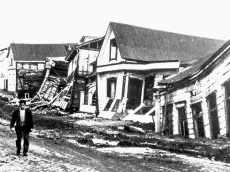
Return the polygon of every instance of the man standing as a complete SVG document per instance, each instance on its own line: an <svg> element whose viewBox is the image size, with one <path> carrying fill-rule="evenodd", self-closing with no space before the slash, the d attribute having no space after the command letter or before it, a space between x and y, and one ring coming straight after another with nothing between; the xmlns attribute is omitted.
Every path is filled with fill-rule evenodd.
<svg viewBox="0 0 230 172"><path fill-rule="evenodd" d="M17 150L16 154L19 155L20 155L21 145L22 135L24 140L23 151L23 156L27 156L28 149L29 147L29 132L31 132L31 128L33 128L33 123L32 114L30 110L26 108L26 101L24 100L20 100L19 103L19 109L15 110L13 113L10 125L10 129L13 133L14 124L17 137L16 144Z"/></svg>

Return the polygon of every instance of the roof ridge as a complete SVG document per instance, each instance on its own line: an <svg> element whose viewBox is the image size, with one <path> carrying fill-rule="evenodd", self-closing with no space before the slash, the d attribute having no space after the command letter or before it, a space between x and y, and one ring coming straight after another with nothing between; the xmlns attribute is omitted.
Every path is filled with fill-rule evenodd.
<svg viewBox="0 0 230 172"><path fill-rule="evenodd" d="M176 33L157 30L126 24L110 22L110 28L113 32L122 58L130 60L147 61L145 62L156 61L179 60L182 62L185 62L191 60L204 57L209 54L213 53L223 45L227 41L188 35Z"/></svg>
<svg viewBox="0 0 230 172"><path fill-rule="evenodd" d="M126 25L126 26L139 28L142 29L152 30L153 31L165 33L178 35L179 37L179 35L182 36L186 36L190 37L199 38L213 40L226 42L228 40L224 40L211 38L199 36L197 36L186 34L179 33L170 31L161 30L149 28L135 25L128 24L124 23L116 22L110 22L110 24Z"/></svg>
<svg viewBox="0 0 230 172"><path fill-rule="evenodd" d="M9 45L78 45L78 43L12 43Z"/></svg>

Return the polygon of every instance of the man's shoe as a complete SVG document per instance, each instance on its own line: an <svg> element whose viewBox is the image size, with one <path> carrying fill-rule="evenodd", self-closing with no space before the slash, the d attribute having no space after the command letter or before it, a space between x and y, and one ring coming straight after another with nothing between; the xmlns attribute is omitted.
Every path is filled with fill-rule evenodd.
<svg viewBox="0 0 230 172"><path fill-rule="evenodd" d="M23 156L28 156L27 153L23 153Z"/></svg>
<svg viewBox="0 0 230 172"><path fill-rule="evenodd" d="M20 155L20 150L17 150L16 155Z"/></svg>

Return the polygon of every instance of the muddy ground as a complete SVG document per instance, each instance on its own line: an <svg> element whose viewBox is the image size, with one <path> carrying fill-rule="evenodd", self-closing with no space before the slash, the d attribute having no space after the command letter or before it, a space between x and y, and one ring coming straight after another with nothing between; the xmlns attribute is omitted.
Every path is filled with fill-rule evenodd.
<svg viewBox="0 0 230 172"><path fill-rule="evenodd" d="M123 171L131 171L136 168L140 171L150 171L154 169L157 171L182 171L186 170L193 171L205 171L214 164L215 171L229 171L228 163L224 163L218 166L218 161L229 162L229 153L228 140L218 140L212 141L208 139L199 140L191 139L185 139L178 136L166 137L159 135L157 135L151 131L151 126L131 122L125 123L121 121L115 121L105 120L97 118L85 119L82 120L73 118L68 115L62 116L58 115L55 110L47 111L49 113L45 113L46 109L38 111L34 111L33 113L35 128L31 134L33 138L44 139L53 143L56 145L62 145L69 146L81 152L81 150L88 150L82 152L83 154L91 151L90 156L96 158L100 154L102 160L107 159L120 164L125 162L134 164L138 163L137 167L132 167L130 164L125 167L122 167ZM9 121L11 114L15 107L13 106L4 106L5 100L0 100L0 106L2 110L0 113L1 118ZM142 127L146 132L146 134L136 133L125 129L125 125L132 125ZM187 155L192 155L199 158L193 158ZM154 163L161 164L160 166L155 166L157 165ZM174 153L180 153L179 155Z"/></svg>
<svg viewBox="0 0 230 172"><path fill-rule="evenodd" d="M202 171L221 171L230 171L230 165L227 164L209 160L206 158L197 158L158 149L152 149L148 147L125 147L119 146L111 147L104 147L88 146L80 144L74 138L78 138L78 135L72 133L64 132L61 137L57 134L57 130L46 129L38 130L36 127L31 134L30 149L27 157L15 156L15 141L16 137L14 133L10 133L9 128L9 121L5 120L1 120L0 129L0 154L0 171L6 172L23 171L69 171L90 172L94 172L98 171L103 172L121 172L142 171L146 172L163 171L171 172L184 171L189 171L193 172ZM53 136L55 132L56 130L56 137Z"/></svg>

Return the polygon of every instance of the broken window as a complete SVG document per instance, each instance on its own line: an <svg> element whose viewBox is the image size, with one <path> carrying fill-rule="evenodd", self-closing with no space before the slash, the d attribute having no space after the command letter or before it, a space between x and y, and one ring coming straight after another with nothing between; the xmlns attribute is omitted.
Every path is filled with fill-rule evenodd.
<svg viewBox="0 0 230 172"><path fill-rule="evenodd" d="M214 92L210 94L207 98L208 107L209 113L210 126L211 130L211 137L214 139L218 138L218 134L220 133L219 122L217 109L216 98L216 93Z"/></svg>
<svg viewBox="0 0 230 172"><path fill-rule="evenodd" d="M43 63L38 63L38 67L37 65L38 70L44 70L45 68L45 64Z"/></svg>
<svg viewBox="0 0 230 172"><path fill-rule="evenodd" d="M33 70L37 70L37 64L33 63L34 64L30 64L30 69Z"/></svg>
<svg viewBox="0 0 230 172"><path fill-rule="evenodd" d="M110 40L110 62L112 60L116 60L117 58L117 44L115 39L116 38Z"/></svg>
<svg viewBox="0 0 230 172"><path fill-rule="evenodd" d="M23 65L23 69L28 69L26 70L30 69L30 65L28 63L24 63Z"/></svg>
<svg viewBox="0 0 230 172"><path fill-rule="evenodd" d="M22 69L22 64L21 63L17 63L17 69Z"/></svg>
<svg viewBox="0 0 230 172"><path fill-rule="evenodd" d="M115 77L110 77L112 78L108 78L107 81L107 97L114 98L115 98L116 90L116 84L117 78Z"/></svg>

